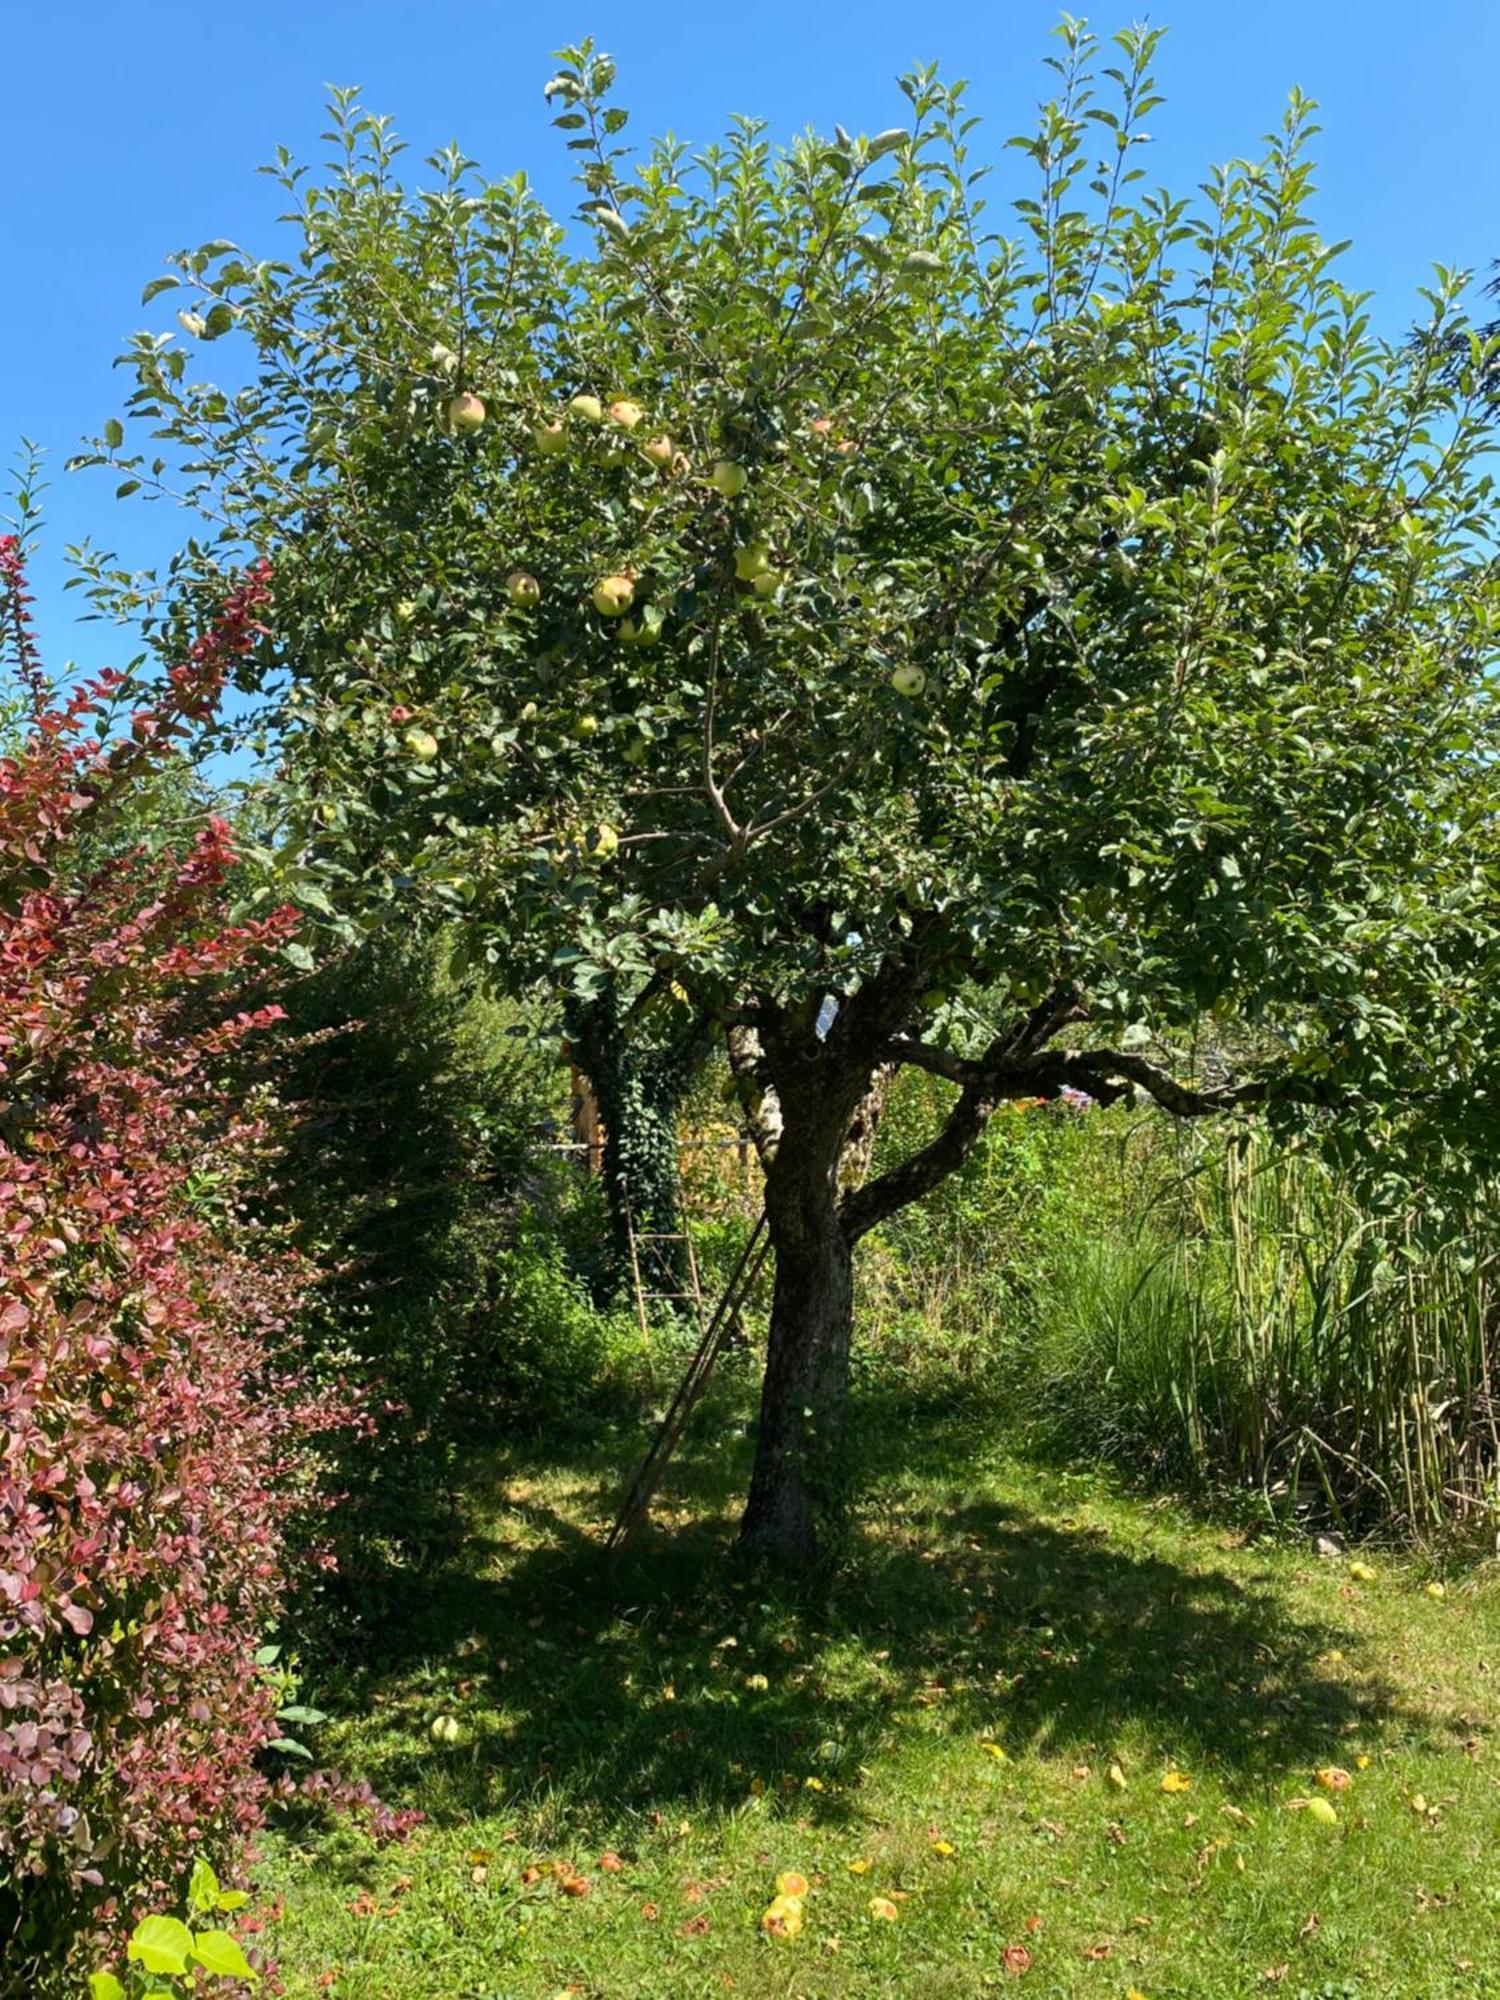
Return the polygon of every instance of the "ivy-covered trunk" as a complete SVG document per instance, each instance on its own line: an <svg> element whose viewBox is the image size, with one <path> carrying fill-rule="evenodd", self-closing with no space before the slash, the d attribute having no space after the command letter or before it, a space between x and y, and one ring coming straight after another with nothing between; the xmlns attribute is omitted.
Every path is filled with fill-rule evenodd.
<svg viewBox="0 0 1500 2000"><path fill-rule="evenodd" d="M610 1225L605 1287L613 1295L627 1283L631 1267L630 1244L632 1224L637 1235L673 1235L681 1229L677 1110L706 1047L702 1030L695 1022L665 1041L653 1038L642 1024L625 1022L617 995L609 990L573 1011L568 1027L576 1059L592 1086L604 1128L601 1178ZM653 1242L640 1252L643 1282L648 1291L680 1292L684 1277L677 1245Z"/></svg>

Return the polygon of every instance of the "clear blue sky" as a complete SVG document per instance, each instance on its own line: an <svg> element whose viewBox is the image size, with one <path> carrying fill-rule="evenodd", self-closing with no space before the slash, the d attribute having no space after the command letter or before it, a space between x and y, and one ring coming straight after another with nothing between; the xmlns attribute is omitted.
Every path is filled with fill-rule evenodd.
<svg viewBox="0 0 1500 2000"><path fill-rule="evenodd" d="M564 6L452 0L221 0L217 6L158 0L134 9L103 0L11 0L0 68L0 252L0 451L25 434L49 449L54 472L47 551L36 575L50 659L103 663L104 635L70 625L75 599L61 596L63 544L88 534L134 563L159 558L185 524L138 501L117 504L103 474L62 475L62 459L116 407L124 385L109 364L128 334L147 319L138 297L167 250L226 235L265 255L272 250L276 189L254 170L279 142L315 154L325 83L360 83L370 107L391 113L413 146L412 161L452 138L496 175L523 166L556 205L571 206L564 155L539 93L555 46L589 33L616 56L637 134L670 128L692 141L712 137L734 111L762 115L779 135L813 124L874 131L903 120L895 74L922 59L968 77L1000 166L988 192L1005 194L1001 138L1025 126L1049 75L1041 66L1059 10L1044 0L760 0L729 9L701 0L567 0ZM1484 268L1500 251L1500 4L1485 0L1169 0L1150 17L1170 29L1159 70L1169 101L1154 117L1153 176L1181 189L1211 163L1253 150L1296 83L1321 102L1320 221L1326 238L1353 237L1349 276L1376 291L1379 318L1395 329L1412 317L1416 292L1434 261ZM1133 18L1125 7L1088 15L1105 32Z"/></svg>

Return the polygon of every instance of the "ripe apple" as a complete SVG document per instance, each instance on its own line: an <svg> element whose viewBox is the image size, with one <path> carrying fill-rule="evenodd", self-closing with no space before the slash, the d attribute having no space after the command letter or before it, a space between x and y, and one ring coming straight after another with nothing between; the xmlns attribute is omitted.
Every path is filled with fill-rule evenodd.
<svg viewBox="0 0 1500 2000"><path fill-rule="evenodd" d="M533 446L540 455L558 455L567 450L566 427L562 421L554 419L536 426L532 434Z"/></svg>
<svg viewBox="0 0 1500 2000"><path fill-rule="evenodd" d="M597 828L591 847L591 853L596 860L605 861L612 859L617 852L620 844L618 832L611 825L604 823Z"/></svg>
<svg viewBox="0 0 1500 2000"><path fill-rule="evenodd" d="M811 420L809 427L814 435L826 440L833 431L833 420L825 415Z"/></svg>
<svg viewBox="0 0 1500 2000"><path fill-rule="evenodd" d="M584 741L591 738L597 734L600 726L597 716L586 712L578 715L571 724L570 733L576 740Z"/></svg>
<svg viewBox="0 0 1500 2000"><path fill-rule="evenodd" d="M783 579L780 573L772 569L768 569L751 578L752 589L757 596L764 597L774 596L781 586Z"/></svg>
<svg viewBox="0 0 1500 2000"><path fill-rule="evenodd" d="M602 578L594 587L592 594L593 605L600 614L607 617L619 617L630 607L634 594L634 584L631 577L617 573Z"/></svg>
<svg viewBox="0 0 1500 2000"><path fill-rule="evenodd" d="M644 413L640 406L632 400L626 398L613 401L608 407L608 414L610 421L621 427L633 430L641 421Z"/></svg>
<svg viewBox="0 0 1500 2000"><path fill-rule="evenodd" d="M748 482L748 475L743 465L734 461L720 460L715 462L712 472L708 475L708 483L726 498L733 499L743 492Z"/></svg>
<svg viewBox="0 0 1500 2000"><path fill-rule="evenodd" d="M768 546L762 541L739 548L735 554L735 574L740 581L751 583L769 568L770 554Z"/></svg>
<svg viewBox="0 0 1500 2000"><path fill-rule="evenodd" d="M433 1718L430 1728L430 1735L435 1742L451 1745L459 1741L461 1734L460 1725L456 1718L450 1715L441 1714Z"/></svg>
<svg viewBox="0 0 1500 2000"><path fill-rule="evenodd" d="M671 466L675 455L675 447L670 437L663 435L646 442L642 448L644 454L651 463L659 469L665 470Z"/></svg>
<svg viewBox="0 0 1500 2000"><path fill-rule="evenodd" d="M907 664L897 668L890 677L890 684L897 693L913 699L924 691L926 681L925 671L914 665Z"/></svg>
<svg viewBox="0 0 1500 2000"><path fill-rule="evenodd" d="M429 731L419 728L414 728L406 732L404 740L407 747L420 762L430 762L437 758L439 751L438 739Z"/></svg>
<svg viewBox="0 0 1500 2000"><path fill-rule="evenodd" d="M518 570L511 573L507 579L506 587L511 600L520 607L528 609L535 608L541 598L541 588L537 579L528 572Z"/></svg>
<svg viewBox="0 0 1500 2000"><path fill-rule="evenodd" d="M414 712L407 706L403 704L394 704L389 711L389 719L397 725L411 721Z"/></svg>
<svg viewBox="0 0 1500 2000"><path fill-rule="evenodd" d="M604 414L603 407L598 397L591 394L583 393L573 397L568 406L570 413L582 420L592 423L601 423Z"/></svg>
<svg viewBox="0 0 1500 2000"><path fill-rule="evenodd" d="M486 419L486 406L478 396L470 392L462 392L450 399L446 412L448 427L454 434L465 435L477 432L483 425Z"/></svg>

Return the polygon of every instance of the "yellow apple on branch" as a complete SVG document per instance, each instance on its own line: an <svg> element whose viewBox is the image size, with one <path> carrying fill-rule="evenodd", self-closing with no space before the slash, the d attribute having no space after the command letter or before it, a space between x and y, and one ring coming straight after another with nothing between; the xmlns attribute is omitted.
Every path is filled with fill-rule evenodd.
<svg viewBox="0 0 1500 2000"><path fill-rule="evenodd" d="M455 435L467 435L478 431L486 421L486 407L481 398L471 392L461 392L448 401L446 412L448 427Z"/></svg>
<svg viewBox="0 0 1500 2000"><path fill-rule="evenodd" d="M629 608L634 598L634 582L629 576L616 572L601 579L593 587L592 600L595 609L604 617L621 617Z"/></svg>

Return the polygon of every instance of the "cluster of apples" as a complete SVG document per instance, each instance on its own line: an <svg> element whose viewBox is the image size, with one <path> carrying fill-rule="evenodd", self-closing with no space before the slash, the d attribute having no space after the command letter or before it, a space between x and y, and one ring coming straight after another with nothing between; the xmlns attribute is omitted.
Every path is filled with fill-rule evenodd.
<svg viewBox="0 0 1500 2000"><path fill-rule="evenodd" d="M645 420L642 406L625 396L606 404L596 395L583 391L570 399L565 416L545 419L532 430L532 445L543 456L556 456L568 450L568 418L590 425L609 424L631 433ZM601 617L621 620L620 636L626 644L649 645L659 636L663 621L661 609L649 606L637 617L629 616L635 597L636 577L623 569L600 577L591 591L591 605ZM761 597L773 596L782 583L764 541L743 545L735 552L735 576ZM453 395L446 408L448 428L456 435L472 434L483 426L488 412L481 398L467 391ZM690 462L668 434L660 434L642 444L643 455L659 471L682 477L691 470ZM748 470L736 460L719 459L706 476L706 483L728 501L739 498L748 484ZM517 570L507 578L508 595L521 609L534 609L541 601L541 586L531 573ZM895 668L889 684L903 699L916 700L926 689L926 675L922 668L909 662ZM843 454L858 449L853 440L835 435L832 418L820 417L810 423L814 434Z"/></svg>
<svg viewBox="0 0 1500 2000"><path fill-rule="evenodd" d="M562 455L568 448L568 418L586 425L597 426L609 425L628 433L634 432L644 420L645 411L630 397L618 397L607 404L591 393L584 392L572 397L563 416L547 419L537 425L532 432L532 445L543 456ZM641 447L643 455L656 470L682 476L691 469L687 456L680 451L671 437L664 434L649 438Z"/></svg>
<svg viewBox="0 0 1500 2000"><path fill-rule="evenodd" d="M606 404L593 393L581 392L570 399L563 416L545 419L532 430L532 447L543 456L558 456L568 450L569 420L592 426L610 425L627 433L636 431L646 414L636 401L624 396ZM649 645L659 637L664 617L659 607L646 606L637 617L632 615L637 579L631 571L618 570L601 577L593 587L589 597L595 611L605 619L620 620L619 633L624 644ZM691 472L691 463L669 434L663 433L647 439L641 446L642 456L659 472L680 478ZM717 460L706 477L706 483L725 498L736 499L749 483L745 466L730 460ZM513 600L530 606L540 598L528 595L536 580L519 574L511 579ZM745 580L767 569L768 562L758 561ZM525 594L518 596L517 584Z"/></svg>

